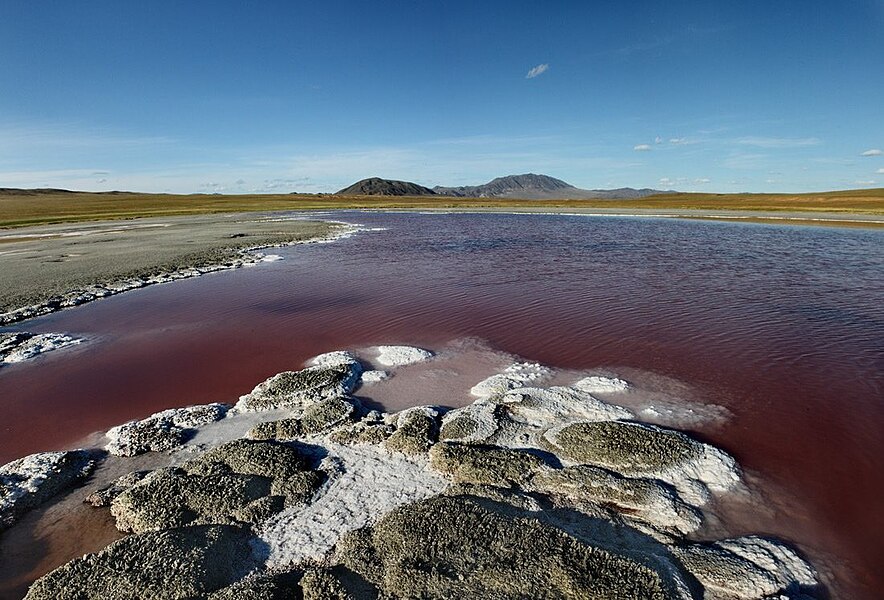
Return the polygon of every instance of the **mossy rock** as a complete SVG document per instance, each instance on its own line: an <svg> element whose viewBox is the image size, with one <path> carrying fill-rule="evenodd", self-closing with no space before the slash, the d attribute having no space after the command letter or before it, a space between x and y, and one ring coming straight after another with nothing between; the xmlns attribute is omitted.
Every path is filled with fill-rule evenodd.
<svg viewBox="0 0 884 600"><path fill-rule="evenodd" d="M337 429L330 434L329 438L332 442L345 445L362 444L379 444L384 442L394 433L395 429L393 426L383 422L370 422L362 421L349 426L344 426Z"/></svg>
<svg viewBox="0 0 884 600"><path fill-rule="evenodd" d="M431 415L428 410L418 409L410 409L399 416L396 431L385 441L385 446L391 450L411 455L423 454L432 447L438 437L438 423L436 417Z"/></svg>
<svg viewBox="0 0 884 600"><path fill-rule="evenodd" d="M305 409L301 417L284 419L259 423L252 428L247 434L248 438L263 440L271 439L286 440L293 440L307 435L321 433L350 420L356 411L353 404L347 400L340 398L332 398L313 404Z"/></svg>
<svg viewBox="0 0 884 600"><path fill-rule="evenodd" d="M111 503L111 511L117 521L117 526L121 531L145 532L197 524L259 523L286 507L301 504L310 498L327 478L321 471L306 470L309 466L307 459L294 448L277 442L236 440L210 451L178 468L169 468L157 470L117 495Z"/></svg>
<svg viewBox="0 0 884 600"><path fill-rule="evenodd" d="M430 452L431 465L435 469L448 475L457 483L481 484L505 487L519 486L527 481L544 466L544 462L537 456L521 451L490 446L460 444L445 442L440 442L434 446Z"/></svg>
<svg viewBox="0 0 884 600"><path fill-rule="evenodd" d="M440 440L455 440L469 437L479 430L479 425L474 419L467 416L459 416L448 421L444 422L440 430Z"/></svg>
<svg viewBox="0 0 884 600"><path fill-rule="evenodd" d="M242 410L266 410L282 408L304 408L322 400L348 395L355 387L362 369L357 362L308 367L299 371L289 371L280 373L259 384L252 392L242 397L236 406Z"/></svg>
<svg viewBox="0 0 884 600"><path fill-rule="evenodd" d="M249 544L254 538L246 529L228 526L198 526L130 536L113 543L99 552L76 559L40 578L29 589L25 600L140 600L146 598L154 600L166 600L203 597L236 581L259 565Z"/></svg>
<svg viewBox="0 0 884 600"><path fill-rule="evenodd" d="M336 557L345 565L379 587L383 594L398 598L462 598L509 599L515 598L609 600L663 599L676 597L667 582L656 572L627 557L591 546L553 527L527 516L509 516L463 497L437 496L393 511L375 525L348 534L337 544Z"/></svg>
<svg viewBox="0 0 884 600"><path fill-rule="evenodd" d="M561 456L575 462L601 465L625 474L654 474L699 459L703 454L703 445L680 432L638 423L615 421L581 422L566 426L557 433L552 440Z"/></svg>

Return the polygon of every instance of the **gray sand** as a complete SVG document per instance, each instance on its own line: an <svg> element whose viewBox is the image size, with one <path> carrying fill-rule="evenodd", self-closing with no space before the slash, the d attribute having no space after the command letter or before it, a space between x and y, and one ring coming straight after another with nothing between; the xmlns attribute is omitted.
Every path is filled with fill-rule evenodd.
<svg viewBox="0 0 884 600"><path fill-rule="evenodd" d="M317 221L269 221L264 214L237 214L143 219L54 225L0 231L0 313L6 313L22 307L41 304L72 291L97 285L108 286L127 280L150 277L190 268L233 263L242 249L285 244L328 235L337 226Z"/></svg>

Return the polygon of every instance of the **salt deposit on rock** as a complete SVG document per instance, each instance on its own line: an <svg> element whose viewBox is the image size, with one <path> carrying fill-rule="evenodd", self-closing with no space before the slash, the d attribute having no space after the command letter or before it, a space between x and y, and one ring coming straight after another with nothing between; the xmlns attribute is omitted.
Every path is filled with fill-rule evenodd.
<svg viewBox="0 0 884 600"><path fill-rule="evenodd" d="M575 388L591 393L611 393L624 392L628 390L630 386L627 382L621 379L612 377L596 376L590 376L581 379L574 384Z"/></svg>
<svg viewBox="0 0 884 600"><path fill-rule="evenodd" d="M97 458L95 454L87 451L77 450L73 451L36 453L11 462L0 468L0 531L12 525L20 515L41 504L53 496L89 475L95 466Z"/></svg>
<svg viewBox="0 0 884 600"><path fill-rule="evenodd" d="M268 568L289 567L307 559L318 560L323 558L343 534L372 523L393 508L440 493L447 486L444 479L428 470L426 457L410 457L397 453L391 453L379 447L370 445L346 446L327 442L323 445L328 452L327 464L334 473L315 501L306 508L286 510L274 517L259 529L259 538L269 546Z"/></svg>
<svg viewBox="0 0 884 600"><path fill-rule="evenodd" d="M0 364L6 363L8 364L21 362L30 359L47 352L74 345L80 344L83 340L59 333L35 334L24 332L13 332L9 333L0 333Z"/></svg>
<svg viewBox="0 0 884 600"><path fill-rule="evenodd" d="M169 459L173 466L129 474L88 497L89 503L110 508L119 528L135 534L101 552L75 560L36 582L31 598L50 598L72 577L77 590L103 590L149 580L154 597L174 597L181 584L159 575L145 579L142 561L130 560L105 573L112 558L155 541L168 545L174 565L187 565L181 580L208 598L267 597L300 588L305 597L342 597L342 568L358 575L370 597L489 597L533 597L554 592L562 597L649 598L709 598L769 600L775 597L808 598L817 584L815 571L791 549L775 541L751 536L701 544L685 537L701 528L706 500L738 484L740 472L731 456L678 431L638 422L629 410L592 396L618 387L617 378L585 379L571 387L538 387L551 371L535 363L517 363L477 385L479 398L467 406L446 412L434 406L416 406L393 414L370 411L350 394L364 372L356 356L340 350L317 356L302 371L281 373L260 384L224 417L223 404L164 412L111 430L109 448L122 455L177 445L194 427L201 430ZM200 552L181 557L182 548L208 534L222 543L222 552L246 553L252 572L244 579ZM201 574L204 562L221 575L209 585ZM226 551L226 537L236 540Z"/></svg>
<svg viewBox="0 0 884 600"><path fill-rule="evenodd" d="M203 425L223 419L229 407L223 404L215 403L178 409L169 409L152 415L142 420L132 421L109 430L106 435L109 441L105 448L112 454L120 456L132 456L150 451L163 451L170 450L182 444L190 434L195 433L195 429Z"/></svg>
<svg viewBox="0 0 884 600"><path fill-rule="evenodd" d="M394 346L376 346L375 350L377 354L376 359L379 364L386 366L401 366L418 363L428 360L433 357L433 353L427 350L410 346Z"/></svg>
<svg viewBox="0 0 884 600"><path fill-rule="evenodd" d="M507 367L502 373L494 375L476 384L470 391L472 395L482 398L504 393L509 390L529 384L541 382L551 374L551 369L538 363L518 362Z"/></svg>
<svg viewBox="0 0 884 600"><path fill-rule="evenodd" d="M367 384L376 383L387 379L391 376L387 371L379 370L369 370L363 372L361 376L361 381L363 384Z"/></svg>

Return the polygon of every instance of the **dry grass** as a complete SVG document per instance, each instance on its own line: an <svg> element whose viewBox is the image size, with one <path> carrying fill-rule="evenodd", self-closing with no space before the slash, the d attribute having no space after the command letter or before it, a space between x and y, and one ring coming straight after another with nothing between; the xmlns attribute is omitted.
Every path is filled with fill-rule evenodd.
<svg viewBox="0 0 884 600"><path fill-rule="evenodd" d="M399 197L312 195L190 195L144 194L124 192L96 193L43 190L28 191L0 190L0 228L6 228L77 221L252 211L355 209L440 209L485 208L490 209L541 208L561 210L601 208L717 210L884 214L884 189L803 194L666 194L634 200L536 200L447 198L443 197Z"/></svg>

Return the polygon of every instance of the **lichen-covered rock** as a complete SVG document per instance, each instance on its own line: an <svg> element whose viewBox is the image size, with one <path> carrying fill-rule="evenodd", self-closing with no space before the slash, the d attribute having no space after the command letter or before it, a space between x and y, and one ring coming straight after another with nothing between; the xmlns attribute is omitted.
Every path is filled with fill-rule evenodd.
<svg viewBox="0 0 884 600"><path fill-rule="evenodd" d="M705 488L721 491L729 489L739 481L739 471L734 459L719 449L699 442L680 432L643 423L614 421L573 423L549 430L545 435L555 451L563 460L600 466L630 476L652 476L675 486L683 499L695 506L705 504L708 493Z"/></svg>
<svg viewBox="0 0 884 600"><path fill-rule="evenodd" d="M395 416L396 430L385 442L385 446L391 450L413 455L426 452L435 442L438 436L438 421L439 411L431 407L417 407L400 412Z"/></svg>
<svg viewBox="0 0 884 600"><path fill-rule="evenodd" d="M540 503L534 498L516 488L508 488L491 485L460 483L452 483L442 493L448 496L467 496L488 499L500 504L509 505L525 511L536 512L542 510Z"/></svg>
<svg viewBox="0 0 884 600"><path fill-rule="evenodd" d="M374 526L349 533L337 545L336 558L346 566L366 578L391 597L432 599L437 598L559 598L621 600L678 598L675 587L658 573L628 557L591 546L529 516L511 517L462 497L438 496L391 511Z"/></svg>
<svg viewBox="0 0 884 600"><path fill-rule="evenodd" d="M566 468L539 472L531 481L531 488L544 493L566 497L575 502L592 502L617 510L632 519L637 519L658 527L676 530L682 534L696 530L702 523L701 514L697 510L683 502L674 489L656 480L643 478L629 478L601 468L588 465L578 465Z"/></svg>
<svg viewBox="0 0 884 600"><path fill-rule="evenodd" d="M362 370L361 366L354 358L354 362L345 362L323 361L319 364L294 372L289 371L280 373L261 383L248 394L241 397L235 406L238 411L255 411L285 408L300 410L326 399L343 397L348 395L355 388Z"/></svg>
<svg viewBox="0 0 884 600"><path fill-rule="evenodd" d="M95 507L100 507L109 506L115 498L125 491L141 481L151 472L147 471L137 471L123 475L108 485L90 494L84 498L84 502Z"/></svg>
<svg viewBox="0 0 884 600"><path fill-rule="evenodd" d="M439 436L440 440L450 440L464 442L483 442L490 439L497 432L501 425L501 419L505 417L498 404L487 400L480 399L467 406L449 411L443 416L442 425Z"/></svg>
<svg viewBox="0 0 884 600"><path fill-rule="evenodd" d="M816 575L812 568L792 550L779 542L755 536L749 536L706 544L693 544L674 548L674 552L688 571L698 579L707 590L733 598L751 600L816 587Z"/></svg>
<svg viewBox="0 0 884 600"><path fill-rule="evenodd" d="M290 573L250 575L244 579L208 595L207 600L303 600L298 581L301 576L300 571Z"/></svg>
<svg viewBox="0 0 884 600"><path fill-rule="evenodd" d="M25 600L140 600L146 598L154 600L166 600L203 597L240 579L259 564L250 544L254 538L243 528L227 526L198 526L130 536L113 543L103 550L72 561L37 580L28 591Z"/></svg>
<svg viewBox="0 0 884 600"><path fill-rule="evenodd" d="M280 443L267 441L236 440L210 451L178 468L169 468L157 470L119 494L111 503L111 510L120 531L145 532L184 526L196 523L245 523L258 524L286 507L302 504L310 498L326 479L325 473L309 469L309 461L294 448Z"/></svg>
<svg viewBox="0 0 884 600"><path fill-rule="evenodd" d="M305 573L300 582L304 600L355 600L353 596L349 593L338 578L331 572L325 569L312 569Z"/></svg>
<svg viewBox="0 0 884 600"><path fill-rule="evenodd" d="M0 531L9 527L22 515L85 478L92 472L99 457L97 453L84 450L38 453L10 462L0 468Z"/></svg>
<svg viewBox="0 0 884 600"><path fill-rule="evenodd" d="M544 462L538 457L523 451L486 446L439 442L430 451L431 466L435 469L450 476L455 482L510 487L522 485L544 467Z"/></svg>
<svg viewBox="0 0 884 600"><path fill-rule="evenodd" d="M264 422L257 424L248 432L247 436L254 439L269 439L292 440L308 435L321 433L351 420L357 409L350 400L340 398L332 398L321 401L306 408L300 417Z"/></svg>
<svg viewBox="0 0 884 600"><path fill-rule="evenodd" d="M402 366L422 362L428 360L433 357L433 353L425 349L409 346L391 346L377 346L375 350L377 354L376 359L379 364L386 366Z"/></svg>
<svg viewBox="0 0 884 600"><path fill-rule="evenodd" d="M118 456L133 456L151 451L157 452L170 450L182 444L194 433L196 428L224 418L229 407L224 404L214 403L177 409L169 409L152 415L142 420L132 421L110 429L106 434L110 442L106 446L107 451Z"/></svg>
<svg viewBox="0 0 884 600"><path fill-rule="evenodd" d="M523 387L528 384L540 382L551 374L551 369L538 363L518 362L507 367L502 373L494 375L476 384L470 391L472 395L482 398L490 397L502 394L512 389Z"/></svg>

